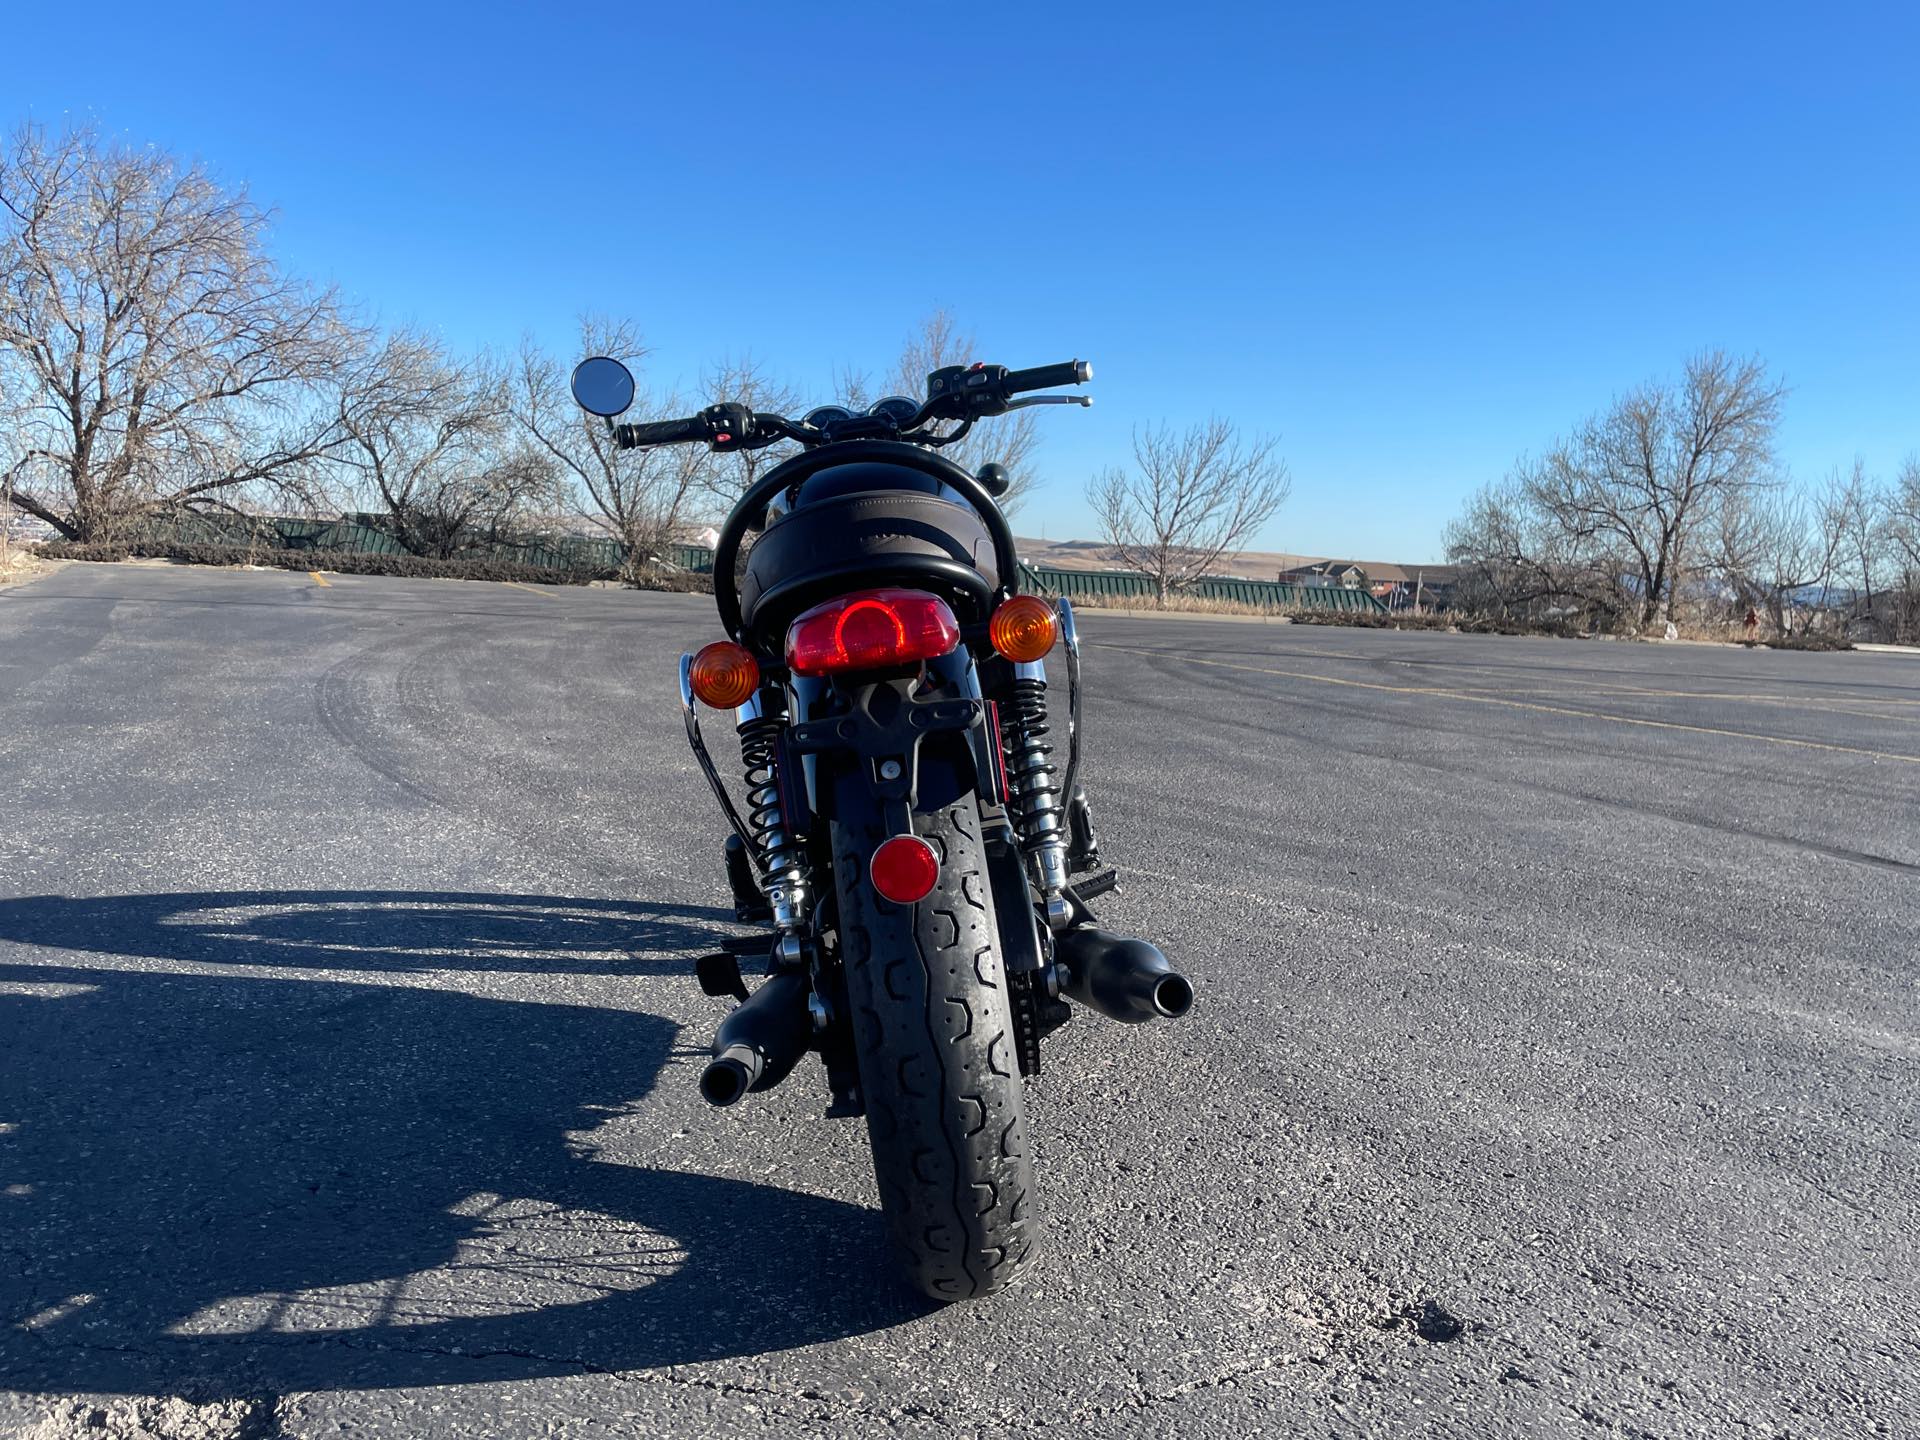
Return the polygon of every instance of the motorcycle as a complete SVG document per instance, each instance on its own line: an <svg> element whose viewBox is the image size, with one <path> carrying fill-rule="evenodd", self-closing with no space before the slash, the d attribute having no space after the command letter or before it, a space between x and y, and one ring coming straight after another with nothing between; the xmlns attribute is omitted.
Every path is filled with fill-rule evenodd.
<svg viewBox="0 0 1920 1440"><path fill-rule="evenodd" d="M722 1109L781 1083L809 1051L822 1058L832 1117L865 1116L883 1210L911 1281L936 1301L976 1298L1004 1288L1034 1251L1039 1225L1022 1083L1041 1072L1041 1043L1080 1006L1132 1024L1187 1013L1194 989L1154 945L1099 929L1089 902L1115 886L1115 871L1101 867L1089 804L1080 783L1081 655L1071 604L1022 592L1013 534L997 502L1009 479L997 464L972 473L938 453L982 420L1035 404L1091 404L1084 394L1032 394L1089 381L1084 361L1019 370L975 363L930 373L924 401L888 396L863 413L826 405L795 419L723 402L681 419L616 424L634 400L634 379L615 358L594 356L573 371L575 402L607 425L620 448L701 442L721 454L794 441L801 449L751 484L720 529L711 572L724 637L679 662L685 733L729 828L723 857L739 921L762 927L696 964L703 990L740 1001L718 1029L699 1090ZM744 807L735 805L701 733L699 706L731 716L744 772ZM1068 685L1064 769L1057 761L1045 660L1062 649ZM741 959L764 960L765 978L749 993Z"/></svg>

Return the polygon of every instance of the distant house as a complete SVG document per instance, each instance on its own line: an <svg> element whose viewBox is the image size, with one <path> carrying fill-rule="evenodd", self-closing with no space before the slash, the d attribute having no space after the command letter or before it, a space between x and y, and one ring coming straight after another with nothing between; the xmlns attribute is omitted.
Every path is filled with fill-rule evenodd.
<svg viewBox="0 0 1920 1440"><path fill-rule="evenodd" d="M1329 559L1300 564L1278 573L1280 582L1304 586L1328 586L1353 590L1363 589L1385 603L1390 610L1419 609L1445 609L1458 576L1458 567L1446 565L1406 566L1380 562Z"/></svg>
<svg viewBox="0 0 1920 1440"><path fill-rule="evenodd" d="M1366 571L1356 562L1332 560L1323 560L1281 571L1277 578L1282 583L1312 587L1331 587L1349 589L1369 588L1369 579Z"/></svg>

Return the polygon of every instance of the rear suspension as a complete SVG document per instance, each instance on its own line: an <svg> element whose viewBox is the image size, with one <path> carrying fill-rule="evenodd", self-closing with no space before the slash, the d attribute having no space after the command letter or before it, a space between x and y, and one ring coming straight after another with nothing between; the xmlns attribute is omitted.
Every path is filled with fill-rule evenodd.
<svg viewBox="0 0 1920 1440"><path fill-rule="evenodd" d="M1069 923L1072 912L1063 892L1069 881L1067 843L1057 766L1053 762L1047 707L1044 662L1015 663L1013 679L1000 703L1000 724L1006 762L1009 813L1022 849L1033 863L1049 928L1058 931Z"/></svg>
<svg viewBox="0 0 1920 1440"><path fill-rule="evenodd" d="M798 931L807 921L810 896L807 860L790 826L781 791L777 754L786 719L783 708L766 714L762 692L735 709L744 772L749 842L760 869L763 889L778 927L788 935Z"/></svg>

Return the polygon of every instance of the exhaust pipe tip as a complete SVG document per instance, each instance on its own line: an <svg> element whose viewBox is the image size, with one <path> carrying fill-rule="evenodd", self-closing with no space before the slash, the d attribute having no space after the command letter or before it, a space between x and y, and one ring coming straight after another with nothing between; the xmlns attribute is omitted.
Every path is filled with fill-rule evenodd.
<svg viewBox="0 0 1920 1440"><path fill-rule="evenodd" d="M1191 1009L1195 997L1192 983L1169 965L1163 953L1146 941L1124 937L1089 927L1066 930L1056 941L1057 962L1062 968L1061 988L1068 997L1088 1005L1110 1019L1131 1024L1183 1016Z"/></svg>
<svg viewBox="0 0 1920 1440"><path fill-rule="evenodd" d="M1191 1008L1195 997L1192 985L1185 977L1177 972L1168 972L1155 986L1152 993L1153 1007L1159 1015L1168 1018L1178 1018L1186 1014Z"/></svg>
<svg viewBox="0 0 1920 1440"><path fill-rule="evenodd" d="M698 1077L702 1098L717 1108L730 1108L748 1093L770 1089L787 1076L807 1049L814 1032L808 1004L810 994L808 977L802 971L784 971L771 977L721 1023L712 1045L713 1058Z"/></svg>
<svg viewBox="0 0 1920 1440"><path fill-rule="evenodd" d="M709 1062L700 1076L699 1087L703 1098L716 1108L728 1108L736 1104L746 1095L754 1079L751 1069L740 1059L730 1054Z"/></svg>

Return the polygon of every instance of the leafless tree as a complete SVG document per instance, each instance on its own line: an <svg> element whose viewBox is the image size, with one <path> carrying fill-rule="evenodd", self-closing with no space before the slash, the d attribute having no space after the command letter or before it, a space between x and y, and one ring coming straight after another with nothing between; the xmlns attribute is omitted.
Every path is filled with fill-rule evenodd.
<svg viewBox="0 0 1920 1440"><path fill-rule="evenodd" d="M940 452L970 472L991 461L1005 467L1011 482L998 504L1010 516L1029 498L1039 480L1032 459L1041 439L1035 411L1022 410L978 422L966 437ZM925 399L927 375L933 370L983 359L974 335L961 330L951 312L941 307L928 314L905 339L900 353L884 380L885 394L899 394L918 401ZM850 366L842 368L836 382L844 403L859 410L880 397L866 373Z"/></svg>
<svg viewBox="0 0 1920 1440"><path fill-rule="evenodd" d="M1800 491L1783 486L1769 486L1727 496L1717 509L1717 566L1743 603L1761 610L1770 618L1776 634L1785 635L1791 628L1790 606L1802 592L1818 591L1813 608L1817 608L1830 582L1844 542L1835 511Z"/></svg>
<svg viewBox="0 0 1920 1440"><path fill-rule="evenodd" d="M227 191L202 168L156 150L116 146L86 127L55 133L27 123L0 145L0 363L5 387L27 403L5 466L15 476L15 503L71 538L96 540L154 513L226 506L251 487L299 487L342 436L317 388L337 378L364 339L343 315L334 293L291 280L263 250L267 217L242 191Z"/></svg>
<svg viewBox="0 0 1920 1440"><path fill-rule="evenodd" d="M1501 536L1470 511L1449 536L1460 563L1498 562L1537 590L1603 611L1624 608L1631 623L1642 626L1669 618L1690 569L1725 557L1715 527L1751 516L1747 501L1771 480L1772 443L1786 389L1759 362L1708 350L1690 360L1679 383L1650 383L1630 391L1536 459L1521 462L1499 494L1514 521Z"/></svg>
<svg viewBox="0 0 1920 1440"><path fill-rule="evenodd" d="M1709 350L1688 361L1680 384L1649 383L1630 391L1547 453L1522 479L1530 500L1575 544L1623 551L1637 585L1641 624L1667 619L1691 558L1696 529L1724 502L1736 503L1769 475L1773 438L1786 388L1768 375L1762 362Z"/></svg>
<svg viewBox="0 0 1920 1440"><path fill-rule="evenodd" d="M430 337L407 331L396 332L368 356L342 390L336 419L346 439L336 457L385 515L396 539L411 553L443 559L498 538L522 510L551 492L555 482L552 458L543 451L515 443L509 420L507 376L487 360L457 361Z"/></svg>
<svg viewBox="0 0 1920 1440"><path fill-rule="evenodd" d="M1887 553L1894 568L1896 588L1889 610L1888 633L1891 639L1906 642L1920 637L1920 455L1910 455L1904 460L1892 487L1883 495L1883 522Z"/></svg>
<svg viewBox="0 0 1920 1440"><path fill-rule="evenodd" d="M1455 603L1461 608L1532 617L1553 609L1576 609L1609 624L1638 603L1622 583L1623 566L1619 552L1577 543L1532 504L1523 483L1511 480L1484 488L1471 499L1464 514L1448 526L1445 539L1448 561L1462 568Z"/></svg>
<svg viewBox="0 0 1920 1440"><path fill-rule="evenodd" d="M598 525L625 548L629 572L657 562L685 516L689 503L705 485L711 457L703 447L688 445L620 450L603 420L582 413L570 398L569 368L528 339L523 341L512 368L510 408L518 427L553 464L577 512ZM632 323L590 316L581 319L578 355L611 355L635 368L646 352ZM636 398L635 413L652 416L679 415L683 406L677 395L640 393Z"/></svg>
<svg viewBox="0 0 1920 1440"><path fill-rule="evenodd" d="M707 404L736 402L758 411L789 415L806 407L801 396L792 386L771 376L758 358L750 354L722 359L707 370L701 381ZM714 499L729 509L767 470L797 452L796 447L785 441L762 449L734 451L710 456L701 476L702 484Z"/></svg>
<svg viewBox="0 0 1920 1440"><path fill-rule="evenodd" d="M1876 611L1877 580L1884 579L1888 563L1890 542L1886 514L1890 500L1888 493L1868 473L1864 460L1856 458L1849 472L1835 471L1829 478L1822 498L1823 522L1837 534L1836 579L1857 590L1861 614L1871 617Z"/></svg>
<svg viewBox="0 0 1920 1440"><path fill-rule="evenodd" d="M1135 469L1111 468L1088 482L1087 497L1099 521L1103 538L1116 549L1124 564L1153 578L1159 604L1214 570L1223 556L1239 552L1288 497L1291 485L1288 469L1277 453L1277 439L1263 436L1243 441L1231 421L1215 418L1177 431L1164 425L1134 431Z"/></svg>

